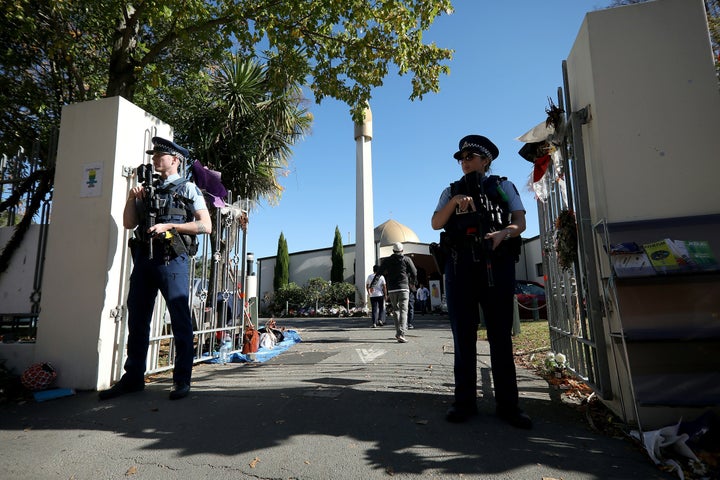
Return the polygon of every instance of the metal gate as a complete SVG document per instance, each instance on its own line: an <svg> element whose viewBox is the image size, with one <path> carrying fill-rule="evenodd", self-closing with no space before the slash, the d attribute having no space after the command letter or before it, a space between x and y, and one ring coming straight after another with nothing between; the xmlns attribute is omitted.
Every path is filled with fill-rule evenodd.
<svg viewBox="0 0 720 480"><path fill-rule="evenodd" d="M248 303L246 292L246 230L249 201L247 200L239 200L220 209L209 205L213 224L212 235L201 235L198 252L190 262L189 301L193 322L195 357L195 363L211 360L217 353L225 337L229 336L232 343L232 352L241 349L245 326L253 323L254 300ZM151 374L173 369L174 364L174 339L168 311L163 297L158 294L152 319L146 373ZM127 335L127 314L126 301L132 264L127 241L132 231L126 230L123 245L123 256L126 267L124 271L124 284L121 289L122 305L118 312L120 325L112 379L116 380L122 375ZM127 192L137 183L133 171L127 171ZM232 192L228 192L228 198L232 199Z"/></svg>
<svg viewBox="0 0 720 480"><path fill-rule="evenodd" d="M233 204L220 208L210 207L213 218L213 234L201 236L199 253L191 260L189 290L195 342L195 362L211 359L226 335L231 337L233 350L239 349L246 322L250 321L254 305L246 302L245 287L246 265L245 232L243 226L247 224L249 202L238 200ZM20 339L26 343L34 342L36 338L45 252L52 200L52 183L57 147L57 134L53 134L51 143L43 146L36 142L29 153L22 150L10 156L4 155L0 158L0 209L2 225L16 225L11 241L2 250L2 260L9 259L21 243L36 240L35 255L28 260L35 262L32 290L27 306L18 311L0 310L0 335L4 335L8 341ZM122 253L122 280L115 308L110 312L116 323L115 331L112 380L117 380L122 373L127 333L127 310L125 305L132 265L128 244L131 231L125 230L119 240ZM151 325L150 349L148 355L148 374L173 368L174 344L171 326L164 299L159 294ZM124 167L123 174L126 179L126 195L136 183L135 168ZM19 205L25 207L18 213ZM29 235L30 223L34 224ZM230 191L227 198L233 198Z"/></svg>
<svg viewBox="0 0 720 480"><path fill-rule="evenodd" d="M541 182L540 188L546 193L545 201L538 200L541 246L543 254L543 266L546 277L546 288L548 315L552 351L566 355L568 368L604 398L612 397L605 337L603 327L602 302L593 251L593 226L588 224L590 218L587 197L577 193L582 191L585 174L581 128L587 119L585 108L574 112L567 96L563 97L563 89L558 89L558 107L568 113L561 118L549 140L556 150L551 154L552 162ZM557 245L559 231L558 220L562 216L576 219L577 251L578 256L573 265L567 268L561 266ZM566 66L563 62L564 90L568 91Z"/></svg>
<svg viewBox="0 0 720 480"><path fill-rule="evenodd" d="M33 241L37 244L28 249L27 262L34 262L31 293L27 299L22 299L20 308L6 308L0 311L0 336L5 341L21 341L30 342L35 340L37 329L37 320L40 310L41 290L45 253L53 192L52 185L57 152L57 129L49 133L49 144L42 144L38 141L33 142L29 152L21 148L13 154L3 154L0 158L0 227L15 226L12 236L0 251L0 274L4 273L21 245Z"/></svg>

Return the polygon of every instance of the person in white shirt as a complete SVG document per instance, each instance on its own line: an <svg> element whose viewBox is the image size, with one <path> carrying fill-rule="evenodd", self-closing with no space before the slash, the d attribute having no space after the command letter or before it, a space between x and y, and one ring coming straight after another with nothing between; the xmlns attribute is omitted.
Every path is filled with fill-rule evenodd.
<svg viewBox="0 0 720 480"><path fill-rule="evenodd" d="M422 284L420 284L417 290L416 295L417 300L420 311L423 314L427 313L428 309L428 302L430 293L428 289Z"/></svg>
<svg viewBox="0 0 720 480"><path fill-rule="evenodd" d="M385 299L387 295L387 288L384 276L378 273L379 268L378 265L373 265L373 274L369 275L366 281L366 289L370 297L372 317L373 324L372 325L373 328L384 325L385 317Z"/></svg>

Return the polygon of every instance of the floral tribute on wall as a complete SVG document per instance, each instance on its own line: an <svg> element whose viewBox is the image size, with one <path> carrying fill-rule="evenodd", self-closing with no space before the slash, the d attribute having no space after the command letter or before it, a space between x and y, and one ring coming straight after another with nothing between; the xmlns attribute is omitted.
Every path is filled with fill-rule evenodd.
<svg viewBox="0 0 720 480"><path fill-rule="evenodd" d="M533 170L528 181L528 189L536 194L538 200L545 202L550 194L551 182L557 182L565 204L567 204L562 163L562 155L557 142L562 137L561 133L564 129L563 117L564 110L554 105L551 99L548 99L550 106L545 110L547 117L545 121L537 125L516 139L526 144L518 152L521 157L533 164ZM546 175L549 170L554 175Z"/></svg>
<svg viewBox="0 0 720 480"><path fill-rule="evenodd" d="M566 209L561 211L556 220L555 224L556 228L555 245L559 264L563 269L567 270L571 269L578 258L577 226L575 216L573 211Z"/></svg>

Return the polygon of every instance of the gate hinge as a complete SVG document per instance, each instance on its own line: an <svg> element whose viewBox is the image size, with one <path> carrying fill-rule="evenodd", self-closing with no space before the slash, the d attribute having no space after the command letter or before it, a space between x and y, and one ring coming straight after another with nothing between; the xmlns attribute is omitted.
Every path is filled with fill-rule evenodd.
<svg viewBox="0 0 720 480"><path fill-rule="evenodd" d="M124 311L124 306L120 305L110 310L110 317L114 319L116 321L114 322L119 322L122 317L123 317Z"/></svg>

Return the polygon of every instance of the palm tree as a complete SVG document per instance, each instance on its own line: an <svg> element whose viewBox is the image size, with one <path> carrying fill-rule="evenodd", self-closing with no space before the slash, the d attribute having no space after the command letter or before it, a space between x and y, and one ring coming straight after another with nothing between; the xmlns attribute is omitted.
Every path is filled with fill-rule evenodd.
<svg viewBox="0 0 720 480"><path fill-rule="evenodd" d="M277 205L283 191L277 177L287 168L293 145L302 138L310 127L313 118L302 105L304 101L299 84L288 81L279 88L274 87L268 68L254 60L232 55L224 62L211 70L211 79L208 90L200 90L192 101L198 106L191 117L180 119L179 136L188 145L194 146L194 154L205 166L222 172L222 183L234 194L243 199L242 209L249 210L261 199ZM228 245L235 245L234 231L230 231L227 244L221 243L218 250L217 236L223 237L224 222L220 222L213 230L211 237L214 261L211 265L209 301L216 298L215 291L219 290L218 273L229 267L225 261ZM247 216L240 220L243 228L242 259L245 255L245 240ZM216 217L215 208L209 204L212 219Z"/></svg>
<svg viewBox="0 0 720 480"><path fill-rule="evenodd" d="M292 152L291 147L309 131L313 116L301 105L305 102L299 83L288 81L277 89L270 80L273 76L267 67L254 60L233 55L213 72L210 92L201 113L196 111L189 123L188 143L195 146L195 154L205 165L222 172L223 183L232 191L253 203L262 198L272 204L277 204L282 194L282 187L277 180L287 167Z"/></svg>

